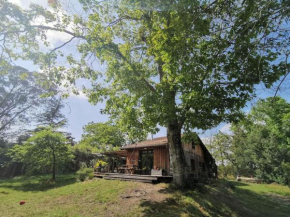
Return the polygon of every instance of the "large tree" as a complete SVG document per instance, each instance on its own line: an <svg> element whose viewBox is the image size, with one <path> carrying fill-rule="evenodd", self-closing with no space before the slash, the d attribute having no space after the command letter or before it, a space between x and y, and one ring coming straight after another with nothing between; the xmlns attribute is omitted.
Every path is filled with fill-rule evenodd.
<svg viewBox="0 0 290 217"><path fill-rule="evenodd" d="M62 127L66 125L67 124L67 120L64 114L62 112L64 111L62 111L65 106L63 102L63 99L59 96L54 96L46 100L46 102L42 109L42 111L35 115L35 121L40 125L44 126L48 126L56 128Z"/></svg>
<svg viewBox="0 0 290 217"><path fill-rule="evenodd" d="M57 90L54 88L45 88L41 83L46 80L42 75L32 72L30 72L26 69L22 67L9 65L8 73L4 73L0 78L0 135L4 136L11 126L19 125L23 125L32 122L33 116L38 112L39 108L47 103L47 99L40 96L45 95L52 91L53 93ZM0 65L0 70L3 69Z"/></svg>
<svg viewBox="0 0 290 217"><path fill-rule="evenodd" d="M262 83L268 88L283 75L287 75L289 42L288 37L289 2L277 0L245 1L233 0L214 1L210 0L191 1L187 0L175 1L134 1L130 0L106 1L82 0L83 7L88 16L69 15L58 10L60 5L54 4L55 10L46 10L34 4L29 10L24 10L14 5L1 0L1 17L0 36L5 39L3 49L6 59L13 57L31 59L52 77L72 83L81 76L92 80L92 88L86 91L89 96L90 102L95 103L105 100L107 106L103 112L107 113L130 133L138 133L140 129L155 132L157 125L166 127L173 173L174 182L179 185L186 185L188 181L188 173L181 144L181 130L188 132L193 129L208 129L223 121L233 121L239 117L238 111L253 97L256 85ZM72 54L66 58L72 67L57 66L57 51L76 39L80 39L77 48L81 55L81 60L74 59ZM47 31L63 32L71 37L68 41L46 53L39 51L39 41L42 40L44 45L48 45ZM93 55L107 67L103 73L95 72L88 62ZM11 50L17 43L18 49L11 56Z"/></svg>
<svg viewBox="0 0 290 217"><path fill-rule="evenodd" d="M12 132L13 136L16 132L22 135L25 130L26 130L34 124L46 126L53 126L55 127L60 126L66 123L65 117L62 113L62 109L64 106L62 99L58 93L60 89L43 74L35 72L31 72L22 67L9 65L2 71L3 73L0 78L0 136L5 136L7 139ZM4 66L0 66L1 70Z"/></svg>
<svg viewBox="0 0 290 217"><path fill-rule="evenodd" d="M267 181L273 181L285 184L289 184L289 179L290 151L290 104L282 98L277 97L275 98L268 98L265 100L259 100L256 106L255 105L243 121L233 126L233 141L231 149L235 157L235 165L237 172L241 175L254 175Z"/></svg>

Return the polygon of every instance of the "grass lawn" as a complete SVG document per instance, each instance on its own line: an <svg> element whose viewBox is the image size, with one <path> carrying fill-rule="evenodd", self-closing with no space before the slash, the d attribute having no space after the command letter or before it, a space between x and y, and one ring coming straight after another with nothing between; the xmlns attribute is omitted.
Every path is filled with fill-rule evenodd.
<svg viewBox="0 0 290 217"><path fill-rule="evenodd" d="M160 184L154 185L142 183L96 179L83 182L77 182L74 175L63 175L57 177L57 181L55 184L45 182L50 176L38 176L26 178L24 177L0 180L0 217L13 216L13 217L22 216L115 216L202 216L255 216L268 217L290 216L290 188L285 186L270 184L248 184L230 181L221 181L193 190L182 191L170 188L168 184ZM27 202L23 205L18 205L21 200Z"/></svg>

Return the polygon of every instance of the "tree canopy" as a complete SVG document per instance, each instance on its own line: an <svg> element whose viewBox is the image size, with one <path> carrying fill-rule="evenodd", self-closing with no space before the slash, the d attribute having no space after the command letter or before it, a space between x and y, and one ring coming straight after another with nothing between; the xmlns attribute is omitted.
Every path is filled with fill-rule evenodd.
<svg viewBox="0 0 290 217"><path fill-rule="evenodd" d="M53 127L57 128L62 127L67 124L67 120L65 116L62 112L64 112L61 110L65 107L63 102L62 98L57 96L50 97L52 98L47 99L45 106L41 112L38 113L40 114L35 115L35 121L40 125Z"/></svg>
<svg viewBox="0 0 290 217"><path fill-rule="evenodd" d="M45 86L45 82L47 84L51 83L45 76L34 72L31 72L26 69L19 66L9 66L8 73L1 75L0 80L0 136L4 136L6 132L6 139L7 137L7 131L13 126L23 126L34 121L38 122L34 117L44 109L52 107L48 103L50 99L49 95L57 93L58 89L55 85L51 85Z"/></svg>
<svg viewBox="0 0 290 217"><path fill-rule="evenodd" d="M11 149L9 151L9 156L16 162L22 162L25 164L25 168L28 173L42 173L51 172L53 181L55 179L57 170L64 169L66 164L72 161L73 156L70 148L70 144L67 144L65 138L62 134L58 132L54 132L51 128L47 128L43 130L35 133L27 142L22 145L16 145Z"/></svg>
<svg viewBox="0 0 290 217"><path fill-rule="evenodd" d="M210 143L207 147L212 154L215 160L218 165L219 174L220 174L226 177L228 175L228 171L229 167L227 165L233 166L232 165L234 161L235 157L232 151L232 136L226 134L222 132L219 132L219 133L212 137Z"/></svg>
<svg viewBox="0 0 290 217"><path fill-rule="evenodd" d="M86 18L75 14L71 16L59 9L59 5L55 5L55 10L47 10L37 5L31 5L30 9L24 10L4 0L1 0L1 18L0 35L4 40L3 53L5 59L14 58L30 59L52 78L56 79L63 83L74 83L79 77L91 79L91 88L86 90L91 103L106 101L106 107L103 112L107 113L125 130L134 135L143 131L156 132L157 125L166 127L170 146L170 151L175 184L184 185L187 179L186 165L181 147L181 130L188 132L193 129L208 129L224 121L236 121L240 116L239 110L245 106L246 102L255 96L255 88L258 83L269 87L283 75L288 76L289 28L289 1L268 0L254 1L250 0L196 1L138 1L126 0L101 2L92 0L80 1L86 14ZM39 42L48 47L47 31L53 31L65 33L71 37L67 42L47 52L40 51ZM75 39L80 39L77 49L81 56L80 60L71 55L65 56L70 67L59 64L57 51ZM95 71L89 63L92 55L107 67L104 72ZM17 51L9 52L16 45ZM39 24L37 20L44 21Z"/></svg>
<svg viewBox="0 0 290 217"><path fill-rule="evenodd" d="M81 140L79 145L82 146L86 146L94 148L96 152L103 152L115 149L117 149L124 145L126 141L125 139L125 135L122 133L118 127L114 125L107 122L103 123L94 123L92 122L83 127L84 133Z"/></svg>
<svg viewBox="0 0 290 217"><path fill-rule="evenodd" d="M232 149L235 154L235 159L238 173L248 175L254 175L267 181L274 181L285 184L290 181L286 171L282 170L290 164L290 127L289 129L290 121L290 103L281 98L277 97L275 98L268 98L265 100L260 100L247 116L245 120L238 124L234 125L233 130L234 133L233 138L233 147Z"/></svg>

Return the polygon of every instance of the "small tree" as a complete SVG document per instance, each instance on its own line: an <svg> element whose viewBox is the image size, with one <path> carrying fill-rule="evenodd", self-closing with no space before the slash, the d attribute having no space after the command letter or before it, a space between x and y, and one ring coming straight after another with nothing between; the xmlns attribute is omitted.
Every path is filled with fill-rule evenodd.
<svg viewBox="0 0 290 217"><path fill-rule="evenodd" d="M15 160L24 163L28 172L45 172L50 171L52 174L52 180L55 180L56 173L57 169L72 160L72 154L69 148L69 145L66 144L66 140L64 136L58 132L54 132L51 128L47 128L43 130L38 132L36 132L23 146L17 145L10 150L9 155Z"/></svg>
<svg viewBox="0 0 290 217"><path fill-rule="evenodd" d="M213 141L209 146L210 149L216 161L220 164L219 167L220 172L224 175L223 176L227 177L230 167L230 166L233 162L233 154L231 149L232 147L232 137L229 135L225 134L220 131L219 133L214 136Z"/></svg>

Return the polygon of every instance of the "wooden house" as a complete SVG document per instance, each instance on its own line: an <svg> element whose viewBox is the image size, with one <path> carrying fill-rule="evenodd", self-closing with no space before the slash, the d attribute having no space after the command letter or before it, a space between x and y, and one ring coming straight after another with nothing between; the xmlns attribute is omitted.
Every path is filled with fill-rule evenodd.
<svg viewBox="0 0 290 217"><path fill-rule="evenodd" d="M125 168L121 168L121 173L133 174L148 175L153 175L151 171L160 171L159 175L164 176L172 176L172 170L170 162L169 146L168 142L167 137L160 137L154 139L140 142L122 147L120 151L107 153L107 155L113 155L118 156L123 158L126 164ZM198 136L198 140L182 144L186 161L186 165L184 169L188 170L192 177L199 178L217 177L217 167L214 159L205 146Z"/></svg>

